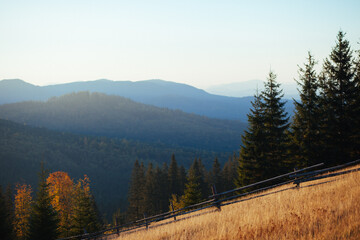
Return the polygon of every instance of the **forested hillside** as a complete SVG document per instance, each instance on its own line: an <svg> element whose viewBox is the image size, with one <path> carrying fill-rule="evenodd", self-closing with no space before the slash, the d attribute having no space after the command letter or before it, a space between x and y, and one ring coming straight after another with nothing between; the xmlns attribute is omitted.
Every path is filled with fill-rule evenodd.
<svg viewBox="0 0 360 240"><path fill-rule="evenodd" d="M76 133L129 139L157 143L162 143L171 146L177 146L211 150L214 151L231 152L239 148L241 139L240 136L247 124L237 121L212 119L192 114L188 114L181 111L155 107L139 103L117 96L110 96L100 93L78 92L50 99L46 102L24 102L4 105L0 106L0 118L18 122L29 125Z"/></svg>
<svg viewBox="0 0 360 240"><path fill-rule="evenodd" d="M123 139L121 140L56 132L41 128L30 127L4 120L0 120L0 185L14 184L18 182L24 182L36 188L37 178L37 173L40 169L40 162L44 161L47 168L53 171L65 171L75 178L80 178L85 174L89 176L92 188L100 209L104 213L112 214L116 208L125 202L132 167L136 159L145 163L151 162L155 165L162 166L163 162L170 163L172 153L174 153L178 161L187 168L191 164L195 157L201 157L204 164L209 168L216 155L222 162L226 161L229 154L202 151L191 149L170 148L160 144L147 144Z"/></svg>

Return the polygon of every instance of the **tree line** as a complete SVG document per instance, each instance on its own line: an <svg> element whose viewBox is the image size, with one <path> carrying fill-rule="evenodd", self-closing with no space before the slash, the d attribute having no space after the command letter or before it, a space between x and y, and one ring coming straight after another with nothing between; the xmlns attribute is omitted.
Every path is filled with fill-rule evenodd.
<svg viewBox="0 0 360 240"><path fill-rule="evenodd" d="M222 169L216 157L211 168L209 171L206 170L200 158L195 158L187 172L184 167L178 164L173 153L169 167L165 162L162 167L156 166L155 168L151 162L146 168L142 162L136 161L133 168L128 195L128 208L126 214L117 213L114 217L114 222L118 224L135 220L149 216L157 214L171 210L170 203L176 209L191 205L206 199L211 194L210 187L214 184L219 187L220 192L231 189L235 186L233 179L236 174L237 164L237 155L228 158Z"/></svg>
<svg viewBox="0 0 360 240"><path fill-rule="evenodd" d="M42 165L39 175L39 183L35 198L33 198L33 191L31 185L24 183L18 183L15 188L15 192L14 197L10 188L4 193L0 190L0 239L10 240L14 239L21 240L33 239L44 240L48 240L88 233L95 232L101 229L102 223L93 197L90 188L90 180L86 175L75 183L66 172L57 171L49 174Z"/></svg>
<svg viewBox="0 0 360 240"><path fill-rule="evenodd" d="M129 205L127 212L128 221L143 218L145 213L151 215L170 210L170 203L176 208L180 208L194 204L206 199L210 194L210 186L214 184L219 192L243 186L279 175L291 171L295 168L299 168L323 162L328 166L344 163L359 157L360 153L360 51L356 52L357 56L353 58L353 52L344 34L341 30L337 36L336 45L332 50L330 56L325 59L321 72L317 74L315 70L316 61L309 51L304 67L299 67L298 89L300 94L300 100L294 100L295 106L294 116L291 120L284 108L286 102L282 99L283 94L274 72L270 71L267 80L264 84L264 90L255 94L248 118L248 127L242 136L242 144L239 157L234 156L225 165L222 170L216 158L211 169L207 172L199 159L195 159L186 174L183 167L177 168L174 155L169 168L154 168L150 163L146 170L143 164L135 163L133 170L128 198Z"/></svg>
<svg viewBox="0 0 360 240"><path fill-rule="evenodd" d="M240 186L259 181L291 170L295 167L304 167L323 162L329 166L340 164L358 158L360 153L360 51L354 58L349 41L345 39L345 34L341 30L337 36L336 44L329 56L324 62L320 73L316 73L315 67L317 62L310 52L303 67L299 67L298 88L300 95L300 101L294 100L295 110L291 123L284 109L284 103L280 86L276 81L276 75L270 71L264 91L255 95L251 111L248 117L249 127L242 137L242 146L240 152L238 172L236 183Z"/></svg>

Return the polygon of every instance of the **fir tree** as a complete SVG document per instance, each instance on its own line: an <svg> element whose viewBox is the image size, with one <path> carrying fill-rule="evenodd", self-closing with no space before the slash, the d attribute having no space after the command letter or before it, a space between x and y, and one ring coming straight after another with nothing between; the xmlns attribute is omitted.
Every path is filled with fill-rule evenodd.
<svg viewBox="0 0 360 240"><path fill-rule="evenodd" d="M322 96L322 107L324 110L324 121L321 129L324 131L327 163L334 165L349 161L351 154L357 147L353 141L353 136L358 135L355 131L356 121L358 117L356 110L357 101L359 94L359 90L356 86L356 82L354 79L354 73L352 65L353 60L349 42L345 38L345 34L341 30L337 36L336 46L332 50L331 54L325 61L323 67L323 77L321 86Z"/></svg>
<svg viewBox="0 0 360 240"><path fill-rule="evenodd" d="M238 160L238 156L234 153L232 157L231 155L226 163L225 163L221 173L221 178L223 183L223 187L218 190L219 191L217 192L230 190L235 188L236 186L235 182L237 177L237 170L239 165Z"/></svg>
<svg viewBox="0 0 360 240"><path fill-rule="evenodd" d="M183 194L185 189L185 185L187 182L187 176L186 171L184 167L185 166L179 166L178 172L179 190L179 195L182 195Z"/></svg>
<svg viewBox="0 0 360 240"><path fill-rule="evenodd" d="M353 105L354 109L353 108L355 117L356 115L354 128L353 130L354 134L351 139L354 143L354 148L351 153L351 158L356 158L360 156L360 50L357 50L357 56L354 62L354 81L356 89L356 97Z"/></svg>
<svg viewBox="0 0 360 240"><path fill-rule="evenodd" d="M299 80L296 81L300 88L299 92L300 94L300 102L294 100L295 106L295 113L291 127L291 138L293 146L292 151L292 156L295 160L298 167L303 167L313 165L320 161L321 161L321 149L320 122L321 117L318 92L319 82L318 78L314 69L316 63L309 51L307 61L304 65L305 68L299 67Z"/></svg>
<svg viewBox="0 0 360 240"><path fill-rule="evenodd" d="M263 102L262 104L264 129L264 138L265 142L264 147L264 160L261 165L266 166L263 172L262 178L266 179L289 170L293 167L288 158L288 137L287 132L289 124L289 117L287 117L284 106L286 102L282 101L283 94L279 84L276 81L276 74L270 71L265 87L261 94Z"/></svg>
<svg viewBox="0 0 360 240"><path fill-rule="evenodd" d="M187 182L185 185L185 187L183 199L185 206L193 205L202 201L204 197L203 198L202 191L202 187L203 181L200 167L198 162L197 159L195 159L189 170L188 175Z"/></svg>
<svg viewBox="0 0 360 240"><path fill-rule="evenodd" d="M209 189L211 189L210 186L215 185L217 192L223 191L222 190L222 182L221 171L221 167L217 157L214 160L211 171L210 170L209 183Z"/></svg>
<svg viewBox="0 0 360 240"><path fill-rule="evenodd" d="M156 206L158 201L159 201L157 191L158 190L156 184L156 177L154 172L152 163L149 163L145 176L144 198L144 213L148 216L156 214L156 210L157 210Z"/></svg>
<svg viewBox="0 0 360 240"><path fill-rule="evenodd" d="M46 179L48 174L44 167L42 163L41 170L39 176L39 185L38 190L36 195L36 199L32 207L29 224L29 232L28 239L31 240L35 239L40 240L47 240L56 239L59 235L58 229L58 225L59 221L57 213L51 204L51 198L48 192L48 185Z"/></svg>
<svg viewBox="0 0 360 240"><path fill-rule="evenodd" d="M251 102L252 106L248 115L248 130L246 130L242 136L242 146L240 151L239 162L237 170L237 177L235 182L237 187L241 187L257 181L261 180L265 174L267 167L267 163L265 159L265 147L266 143L265 137L264 120L263 103L260 95L257 91L253 101Z"/></svg>
<svg viewBox="0 0 360 240"><path fill-rule="evenodd" d="M74 196L74 202L73 211L71 219L72 226L71 227L71 235L74 235L86 233L90 233L98 231L101 229L99 214L94 197L90 192L89 181L88 177L85 175L84 179L80 179L75 187Z"/></svg>
<svg viewBox="0 0 360 240"><path fill-rule="evenodd" d="M13 209L13 205L12 201L11 196L7 196L7 194L3 194L2 188L0 185L0 239L9 240L15 239L15 235L13 229L13 213L12 215Z"/></svg>
<svg viewBox="0 0 360 240"><path fill-rule="evenodd" d="M179 169L174 154L172 154L171 159L171 161L168 172L168 179L169 191L170 195L173 194L180 196L181 192L180 180L179 177L180 177L179 173Z"/></svg>
<svg viewBox="0 0 360 240"><path fill-rule="evenodd" d="M129 222L130 221L139 219L143 217L144 209L144 194L143 194L145 182L144 169L143 163L139 164L138 160L136 160L133 167L128 195L128 200L129 204L127 214Z"/></svg>

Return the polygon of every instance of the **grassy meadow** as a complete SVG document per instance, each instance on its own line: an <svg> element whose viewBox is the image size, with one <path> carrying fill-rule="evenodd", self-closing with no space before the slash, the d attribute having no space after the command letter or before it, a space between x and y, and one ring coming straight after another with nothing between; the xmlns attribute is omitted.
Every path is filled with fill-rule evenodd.
<svg viewBox="0 0 360 240"><path fill-rule="evenodd" d="M124 233L115 239L120 240L145 239L150 240L155 239L170 240L205 239L221 239L225 240L234 239L360 239L360 171L348 174L301 184L301 188L297 189L292 184L286 185L260 194L269 193L262 197L222 207L221 211L205 210L200 214L195 212L192 217L184 216L182 220L164 225L130 233Z"/></svg>

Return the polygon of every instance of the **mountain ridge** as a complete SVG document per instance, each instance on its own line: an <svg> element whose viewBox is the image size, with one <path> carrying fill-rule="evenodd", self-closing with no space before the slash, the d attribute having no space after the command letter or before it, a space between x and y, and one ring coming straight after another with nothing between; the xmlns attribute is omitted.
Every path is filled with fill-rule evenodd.
<svg viewBox="0 0 360 240"><path fill-rule="evenodd" d="M128 81L115 81L104 79L84 82L78 82L59 84L44 86L36 86L25 82L21 80L14 80L17 86L9 87L8 82L12 80L0 81L0 104L34 100L47 100L52 97L80 91L100 92L105 94L126 97L138 102L159 107L163 107L171 109L178 109L188 113L192 113L206 116L212 118L238 120L245 122L247 121L247 114L251 106L252 95L249 97L236 98L211 94L201 89L196 88L189 85L171 82L157 79L134 82ZM293 111L293 105L289 102L286 106L289 113Z"/></svg>
<svg viewBox="0 0 360 240"><path fill-rule="evenodd" d="M174 146L191 147L202 149L225 151L234 151L240 146L241 140L240 136L247 125L239 121L214 119L171 109L157 107L136 102L124 97L99 93L79 92L51 98L45 102L39 101L31 101L0 105L0 118L38 127L43 127L55 130L70 132L80 134L89 134L97 136L124 138L148 142L160 142Z"/></svg>

